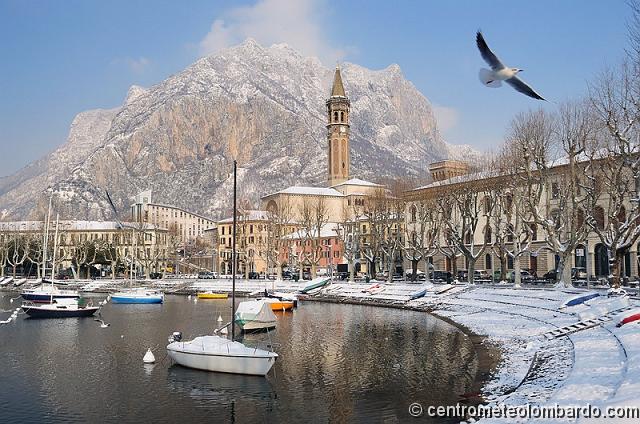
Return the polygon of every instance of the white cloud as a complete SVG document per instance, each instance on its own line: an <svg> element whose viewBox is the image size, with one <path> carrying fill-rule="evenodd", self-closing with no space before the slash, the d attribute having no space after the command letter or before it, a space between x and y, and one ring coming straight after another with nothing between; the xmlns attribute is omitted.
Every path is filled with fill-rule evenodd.
<svg viewBox="0 0 640 424"><path fill-rule="evenodd" d="M132 72L136 74L141 74L151 65L151 61L147 58L142 56L138 58L125 57L123 58L118 58L114 59L111 63L117 65L124 65Z"/></svg>
<svg viewBox="0 0 640 424"><path fill-rule="evenodd" d="M438 126L438 129L443 133L444 133L452 129L457 125L459 118L459 114L457 110L453 108L434 104L432 107Z"/></svg>
<svg viewBox="0 0 640 424"><path fill-rule="evenodd" d="M322 25L321 18L326 5L324 0L259 0L253 5L234 8L226 12L212 23L211 28L199 45L201 55L208 55L219 51L224 48L238 44L250 37L266 47L276 43L286 43L304 55L315 56L327 64L332 64L345 56L345 51L334 46L330 42L325 36L326 27Z"/></svg>

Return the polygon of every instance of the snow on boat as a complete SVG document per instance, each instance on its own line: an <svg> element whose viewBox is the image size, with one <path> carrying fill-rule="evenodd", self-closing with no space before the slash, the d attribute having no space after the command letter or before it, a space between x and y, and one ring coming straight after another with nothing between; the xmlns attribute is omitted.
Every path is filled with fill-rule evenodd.
<svg viewBox="0 0 640 424"><path fill-rule="evenodd" d="M621 319L616 325L616 327L621 327L626 324L628 324L634 322L639 322L640 320L640 308L636 308L636 309L630 311L622 315Z"/></svg>
<svg viewBox="0 0 640 424"><path fill-rule="evenodd" d="M52 303L42 303L38 304L31 302L24 302L21 307L26 314L34 318L59 318L82 317L88 317L93 315L99 309L99 305L94 307L92 303L88 303L81 298L77 299L65 298L54 299Z"/></svg>
<svg viewBox="0 0 640 424"><path fill-rule="evenodd" d="M4 278L0 279L0 286L4 287L5 286L9 285L13 280L13 278L11 277L2 277Z"/></svg>
<svg viewBox="0 0 640 424"><path fill-rule="evenodd" d="M27 279L25 278L21 278L23 279L16 280L15 279L13 283L14 287L18 287L22 285L27 282Z"/></svg>
<svg viewBox="0 0 640 424"><path fill-rule="evenodd" d="M269 371L278 357L277 353L260 349L248 347L243 344L216 335L195 337L193 340L182 342L180 333L174 333L167 348L168 355L177 363L186 367L209 371L237 374L265 376Z"/></svg>
<svg viewBox="0 0 640 424"><path fill-rule="evenodd" d="M253 301L245 301L239 303L235 313L235 322L239 324L243 332L250 332L266 330L276 327L276 317L273 313L270 304L262 300L257 300Z"/></svg>
<svg viewBox="0 0 640 424"><path fill-rule="evenodd" d="M203 292L202 292L197 294L198 299L227 299L229 294L225 293Z"/></svg>
<svg viewBox="0 0 640 424"><path fill-rule="evenodd" d="M143 288L134 288L119 292L113 293L111 296L111 301L116 304L161 304L164 300L164 293Z"/></svg>
<svg viewBox="0 0 640 424"><path fill-rule="evenodd" d="M25 289L20 293L24 300L39 303L51 303L52 298L58 299L62 298L77 299L80 297L78 291L72 290L62 290L52 284L46 284L44 283L34 289Z"/></svg>
<svg viewBox="0 0 640 424"><path fill-rule="evenodd" d="M588 294L583 294L575 296L572 297L566 300L559 308L563 308L575 306L583 303L587 301L595 298L601 295L598 293L586 293Z"/></svg>
<svg viewBox="0 0 640 424"><path fill-rule="evenodd" d="M302 289L299 291L304 294L305 294L313 290L324 286L330 282L331 281L331 277L321 277L310 281L310 283Z"/></svg>

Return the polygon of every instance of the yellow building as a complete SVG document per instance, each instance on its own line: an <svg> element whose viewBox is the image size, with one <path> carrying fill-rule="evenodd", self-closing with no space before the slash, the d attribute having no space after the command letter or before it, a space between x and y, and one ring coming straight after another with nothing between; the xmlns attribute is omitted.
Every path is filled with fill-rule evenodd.
<svg viewBox="0 0 640 424"><path fill-rule="evenodd" d="M249 273L265 274L267 270L267 262L264 251L268 233L267 225L269 221L267 212L259 210L238 211L236 232L237 266L237 273L249 278ZM217 222L217 243L218 268L220 275L232 275L232 262L233 216Z"/></svg>

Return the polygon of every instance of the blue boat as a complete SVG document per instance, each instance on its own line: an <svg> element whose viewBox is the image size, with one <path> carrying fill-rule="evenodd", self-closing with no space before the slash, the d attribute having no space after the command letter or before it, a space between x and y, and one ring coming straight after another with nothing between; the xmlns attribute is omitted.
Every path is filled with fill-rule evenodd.
<svg viewBox="0 0 640 424"><path fill-rule="evenodd" d="M593 299L600 296L600 294L598 293L587 293L589 294L580 295L570 298L564 302L561 306L561 308L575 306L584 303L589 300Z"/></svg>
<svg viewBox="0 0 640 424"><path fill-rule="evenodd" d="M422 297L426 295L427 291L427 289L425 288L421 290L419 290L411 294L410 295L410 300L414 300Z"/></svg>
<svg viewBox="0 0 640 424"><path fill-rule="evenodd" d="M111 295L111 302L117 304L161 304L164 300L164 293L158 291L141 288L136 289L132 289L115 293Z"/></svg>

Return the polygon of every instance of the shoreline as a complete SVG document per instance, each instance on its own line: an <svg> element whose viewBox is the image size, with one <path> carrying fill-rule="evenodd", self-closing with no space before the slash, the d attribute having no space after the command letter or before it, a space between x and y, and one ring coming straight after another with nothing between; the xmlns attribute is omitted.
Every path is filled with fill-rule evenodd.
<svg viewBox="0 0 640 424"><path fill-rule="evenodd" d="M347 304L368 306L408 310L426 313L454 327L468 337L474 349L477 363L474 377L467 392L468 397L459 402L466 401L471 404L485 404L489 402L482 396L482 390L487 383L491 381L497 368L502 360L499 347L490 342L487 336L481 335L476 333L466 326L448 317L434 313L431 309L398 303L381 302L370 299L361 299L359 302L353 299L323 296L312 296L304 300L304 302L310 301L324 303Z"/></svg>

